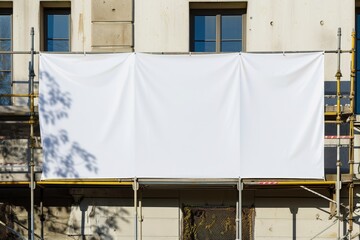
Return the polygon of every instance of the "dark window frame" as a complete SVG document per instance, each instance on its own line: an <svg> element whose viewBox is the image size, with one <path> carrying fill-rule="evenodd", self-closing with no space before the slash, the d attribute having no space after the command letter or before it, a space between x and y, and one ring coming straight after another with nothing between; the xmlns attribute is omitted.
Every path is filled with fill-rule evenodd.
<svg viewBox="0 0 360 240"><path fill-rule="evenodd" d="M195 52L195 27L195 16L215 16L216 18L216 37L215 41L216 47L216 51L217 53L222 52L221 49L221 16L234 15L239 15L244 16L246 13L246 9L240 8L242 9L190 9L190 27L189 25L190 33L190 43L189 41L190 52ZM244 26L242 26L241 40L242 44L242 51L244 48L244 39L245 41L244 32ZM244 25L244 19L242 19L242 25Z"/></svg>
<svg viewBox="0 0 360 240"><path fill-rule="evenodd" d="M11 7L7 7L5 8L0 8L0 15L3 15L10 16L10 38L0 38L0 40L10 41L10 49L9 51L11 52L13 48L13 10ZM12 54L8 54L10 55L10 68L5 70L0 70L0 74L2 75L2 73L10 72L10 90L9 92L5 92L5 94L11 94L12 92L13 72L13 59ZM12 98L10 97L0 97L0 106L12 105ZM7 54L2 54L5 55L9 55ZM3 51L5 50L0 50Z"/></svg>
<svg viewBox="0 0 360 240"><path fill-rule="evenodd" d="M69 17L69 26L68 24L69 35L66 39L68 41L69 50L63 52L70 52L71 46L71 8L67 7L55 8L51 8L45 7L47 8L43 8L43 33L44 31L43 38L43 47L44 51L49 51L47 41L51 39L48 38L48 25L47 16L50 15L58 14L59 15L68 15ZM65 39L57 39L53 38L53 39L50 40L65 40Z"/></svg>
<svg viewBox="0 0 360 240"><path fill-rule="evenodd" d="M360 7L356 7L355 14L355 60L355 112L356 114L360 114L360 93L359 95L360 87L360 64L357 60L359 57L360 59L360 46L358 46L358 40L360 43L360 32L356 31L360 25L360 20L358 23L358 19L357 16L360 15Z"/></svg>

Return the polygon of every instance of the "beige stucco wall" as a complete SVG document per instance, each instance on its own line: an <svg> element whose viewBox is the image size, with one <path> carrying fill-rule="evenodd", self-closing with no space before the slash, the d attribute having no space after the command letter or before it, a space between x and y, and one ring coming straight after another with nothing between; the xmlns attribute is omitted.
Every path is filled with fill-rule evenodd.
<svg viewBox="0 0 360 240"><path fill-rule="evenodd" d="M189 52L189 1L183 0L175 1L177 0L154 0L150 1L146 0L137 0L135 3L135 51L140 52Z"/></svg>
<svg viewBox="0 0 360 240"><path fill-rule="evenodd" d="M95 0L91 0L92 13L91 22L92 30L91 28L92 49L93 51L112 52L131 52L133 49L133 0L116 0L118 1L110 0L103 1Z"/></svg>
<svg viewBox="0 0 360 240"><path fill-rule="evenodd" d="M350 49L351 37L351 32L354 28L355 2L350 0L341 1L337 0L315 0L294 1L280 0L264 1L249 0L235 2L247 2L246 28L245 32L246 38L246 51L272 51L335 50L337 47L337 40L336 36L338 27L342 27L343 39L342 47L345 49ZM221 1L157 0L152 1L138 0L135 3L135 50L142 52L157 52L176 51L185 52L189 51L189 2L230 2L228 1Z"/></svg>

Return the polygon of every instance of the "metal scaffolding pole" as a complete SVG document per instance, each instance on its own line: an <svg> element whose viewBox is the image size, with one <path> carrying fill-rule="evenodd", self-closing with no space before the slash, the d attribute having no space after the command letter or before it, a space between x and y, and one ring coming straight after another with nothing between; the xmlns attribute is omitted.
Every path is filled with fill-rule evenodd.
<svg viewBox="0 0 360 240"><path fill-rule="evenodd" d="M34 29L32 26L31 31L31 60L29 63L29 90L30 112L30 128L29 145L29 149L30 161L29 159L30 177L31 204L30 209L30 240L34 240L34 192L35 188L34 171L34 143L35 145L34 136L34 124L35 120L34 97L35 97L34 92L34 79L35 75L34 70Z"/></svg>
<svg viewBox="0 0 360 240"><path fill-rule="evenodd" d="M348 227L348 231L349 239L352 239L353 223L354 198L354 185L353 181L354 175L354 125L355 117L354 113L355 83L355 42L356 38L355 31L353 31L352 34L352 40L351 49L352 47L351 56L351 64L350 87L350 104L351 114L349 124L350 122L350 142L349 147L350 145L349 152L349 172L351 177L351 181L349 185L349 204Z"/></svg>
<svg viewBox="0 0 360 240"><path fill-rule="evenodd" d="M342 76L340 67L341 53L341 28L338 28L338 53L337 51L338 62L337 60L338 66L336 75L337 85L337 115L336 119L337 123L337 136L338 140L337 149L337 158L336 165L337 169L336 186L336 211L338 224L337 225L338 229L337 230L337 239L340 240L341 238L341 224L340 203L340 199L341 181L340 170L341 164L340 159L340 155L341 139L339 138L340 134L341 114L341 101L340 103L341 95L341 91L340 80Z"/></svg>
<svg viewBox="0 0 360 240"><path fill-rule="evenodd" d="M338 50L316 50L312 51L253 51L247 52L245 53L260 54L279 54L300 53L310 53L323 52L326 54L337 54ZM219 55L224 53L204 52L146 52L146 54L165 55ZM104 54L108 54L121 53L119 52L100 51L94 52L87 52L73 51L71 52L66 52L67 55L91 55ZM29 51L0 51L0 54L30 54L33 52ZM340 53L351 53L352 50L341 50ZM51 52L51 54L64 54L64 52ZM40 54L40 52L34 50L34 54Z"/></svg>
<svg viewBox="0 0 360 240"><path fill-rule="evenodd" d="M143 201L142 196L142 192L140 189L139 194L139 202L138 207L139 211L138 215L138 219L139 225L138 223L139 240L142 240L142 234L143 236L142 229L142 221L143 221L142 217L143 215L142 211Z"/></svg>
<svg viewBox="0 0 360 240"><path fill-rule="evenodd" d="M134 240L138 240L138 214L137 207L138 199L137 195L138 187L138 181L136 177L135 176L133 185L134 195Z"/></svg>
<svg viewBox="0 0 360 240"><path fill-rule="evenodd" d="M238 180L238 197L237 220L237 235L236 233L237 240L241 240L242 238L242 191L243 189L242 180L240 177Z"/></svg>

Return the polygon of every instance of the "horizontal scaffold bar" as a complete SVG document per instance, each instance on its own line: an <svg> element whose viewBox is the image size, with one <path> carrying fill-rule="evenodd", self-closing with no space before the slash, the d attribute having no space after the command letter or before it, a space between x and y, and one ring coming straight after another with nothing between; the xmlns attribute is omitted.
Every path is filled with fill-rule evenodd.
<svg viewBox="0 0 360 240"><path fill-rule="evenodd" d="M128 186L133 184L133 182L129 182L113 181L79 181L73 180L71 181L40 181L36 182L37 184L42 185L105 185L109 186L124 185L128 185Z"/></svg>
<svg viewBox="0 0 360 240"><path fill-rule="evenodd" d="M125 182L117 181L79 181L73 180L69 181L65 180L63 181L37 181L36 184L41 186L52 185L89 185L112 186L131 186L135 183L132 181L123 181ZM312 185L335 185L337 181L251 181L243 180L244 185L268 186L283 185L281 186ZM216 181L215 179L207 182L203 181L188 181L180 180L182 181L172 180L154 181L142 179L139 183L142 184L152 185L165 184L171 185L176 184L193 184L197 185L220 184L222 185L233 184L237 185L235 180L231 181L221 181L223 180ZM18 185L28 185L31 183L28 181L0 181L0 186L3 185L15 186Z"/></svg>
<svg viewBox="0 0 360 240"><path fill-rule="evenodd" d="M338 50L317 50L309 51L303 50L305 51L254 51L244 52L244 53L265 54L278 54L297 53L312 53L316 52L333 53L338 53ZM193 55L200 54L223 54L225 53L205 52L145 52L143 53L154 54L189 54ZM99 51L95 52L84 51L82 52L51 52L51 54L106 54L121 53L125 53L123 52L103 52ZM30 54L33 52L29 51L0 51L0 54ZM352 50L340 50L340 53L352 53ZM34 51L33 54L40 54L42 53L38 51ZM231 52L234 53L242 53L240 52Z"/></svg>
<svg viewBox="0 0 360 240"><path fill-rule="evenodd" d="M325 136L325 139L352 139L355 137L351 136L338 136L334 135L336 136Z"/></svg>
<svg viewBox="0 0 360 240"><path fill-rule="evenodd" d="M71 180L73 181L39 181L35 183L38 185L93 185L112 186L129 186L133 184L133 182L128 182L108 181L77 181ZM0 185L28 185L31 183L28 181L3 181L5 182L0 181Z"/></svg>
<svg viewBox="0 0 360 240"><path fill-rule="evenodd" d="M0 97L37 97L40 95L36 94L0 94Z"/></svg>
<svg viewBox="0 0 360 240"><path fill-rule="evenodd" d="M261 186L276 185L335 185L336 183L336 181L244 181L244 184L247 185L257 185Z"/></svg>
<svg viewBox="0 0 360 240"><path fill-rule="evenodd" d="M351 136L339 136L333 135L331 136L325 136L325 139L352 139L355 137Z"/></svg>

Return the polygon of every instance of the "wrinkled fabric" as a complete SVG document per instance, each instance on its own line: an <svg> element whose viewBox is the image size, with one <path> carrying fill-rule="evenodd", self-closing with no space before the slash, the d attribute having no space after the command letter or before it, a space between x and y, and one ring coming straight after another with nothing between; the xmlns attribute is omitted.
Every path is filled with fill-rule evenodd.
<svg viewBox="0 0 360 240"><path fill-rule="evenodd" d="M136 177L153 178L324 178L324 135L323 98L324 65L322 53L288 54L253 54L173 55L159 55L135 53L118 54L96 54L90 55L40 54L40 85L39 110L44 162L42 179L131 178Z"/></svg>

